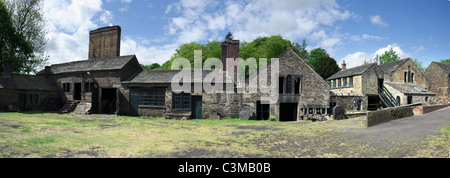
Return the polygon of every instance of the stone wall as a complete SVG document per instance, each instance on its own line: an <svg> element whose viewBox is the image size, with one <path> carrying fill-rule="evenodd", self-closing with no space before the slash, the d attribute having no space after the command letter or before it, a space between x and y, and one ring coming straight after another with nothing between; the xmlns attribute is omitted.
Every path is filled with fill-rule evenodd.
<svg viewBox="0 0 450 178"><path fill-rule="evenodd" d="M450 91L449 84L449 74L440 68L436 63L432 63L428 68L425 74L426 79L429 81L430 87L429 85L429 90L433 91L436 95L436 99L439 103L446 104L449 102L449 89Z"/></svg>
<svg viewBox="0 0 450 178"><path fill-rule="evenodd" d="M365 95L378 95L379 81L379 79L384 79L384 74L382 69L377 65L374 65L367 70L367 71L362 74L362 93Z"/></svg>
<svg viewBox="0 0 450 178"><path fill-rule="evenodd" d="M390 82L405 83L405 72L408 72L408 69L410 69L411 74L414 74L413 80L415 84L423 88L427 89L431 86L430 85L427 79L423 73L422 75L422 73L413 62L412 60L407 60L407 61L397 68L394 72L385 74L386 76L385 80L386 82ZM408 78L406 80L408 83Z"/></svg>
<svg viewBox="0 0 450 178"><path fill-rule="evenodd" d="M336 103L336 105L342 106L344 107L346 111L357 111L357 109L359 108L355 107L355 101L362 101L360 102L361 108L361 110L365 110L363 109L368 107L363 107L368 104L365 104L366 100L364 99L368 97L356 96L331 96L330 101L330 102L335 103Z"/></svg>
<svg viewBox="0 0 450 178"><path fill-rule="evenodd" d="M450 106L450 104L445 104L441 105L437 105L423 106L418 106L413 108L414 115L421 115L435 111L441 109L445 108Z"/></svg>
<svg viewBox="0 0 450 178"><path fill-rule="evenodd" d="M120 56L120 48L121 32L121 28L118 26L114 26L112 27L107 27L98 29L90 32L89 45L89 59L101 59L113 57Z"/></svg>
<svg viewBox="0 0 450 178"><path fill-rule="evenodd" d="M61 105L61 98L60 91L51 91L29 90L22 90L4 89L0 89L0 111L7 111L9 106L16 106L13 108L18 108L19 103L18 98L19 100L19 94L23 94L27 97L25 105L25 110L36 110L43 109L52 111L60 108L54 108L58 106L52 106L55 105ZM37 99L36 97L37 94Z"/></svg>
<svg viewBox="0 0 450 178"><path fill-rule="evenodd" d="M205 93L201 95L203 100L202 107L202 114L204 119L211 118L211 116L216 114L214 113L216 113L222 118L228 117L235 118L239 118L239 114L242 104L242 94L232 93L229 94L225 93Z"/></svg>
<svg viewBox="0 0 450 178"><path fill-rule="evenodd" d="M384 123L389 122L393 120L398 119L415 116L414 115L413 108L413 106L405 106L401 107L398 107L385 109L378 111L371 111L367 112L366 119L365 124L366 122L367 127L370 127Z"/></svg>
<svg viewBox="0 0 450 178"><path fill-rule="evenodd" d="M353 78L353 86L344 87L340 88L331 88L330 91L333 92L334 95L341 96L343 95L348 96L348 95L353 96L363 96L362 87L362 80L361 75L356 75L358 76L352 76ZM341 84L343 84L343 83L342 79L335 79L337 80L341 80ZM349 77L345 77L347 78L347 82L349 81ZM336 87L338 82L336 80ZM334 80L329 81L330 82ZM348 83L347 84L348 86Z"/></svg>

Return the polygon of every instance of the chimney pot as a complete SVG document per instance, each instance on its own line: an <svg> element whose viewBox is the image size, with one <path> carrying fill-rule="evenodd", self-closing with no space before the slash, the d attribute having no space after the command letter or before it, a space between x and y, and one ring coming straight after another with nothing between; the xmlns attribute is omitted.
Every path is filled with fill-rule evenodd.
<svg viewBox="0 0 450 178"><path fill-rule="evenodd" d="M341 66L342 70L346 70L347 69L346 66L345 60L343 60L342 67Z"/></svg>

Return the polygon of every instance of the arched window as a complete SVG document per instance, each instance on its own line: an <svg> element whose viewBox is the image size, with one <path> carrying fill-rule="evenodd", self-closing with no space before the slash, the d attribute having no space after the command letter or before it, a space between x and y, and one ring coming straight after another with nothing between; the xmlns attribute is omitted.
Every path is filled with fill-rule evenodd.
<svg viewBox="0 0 450 178"><path fill-rule="evenodd" d="M286 78L286 93L288 94L292 94L293 92L292 93L293 89L293 79L291 75L288 75Z"/></svg>

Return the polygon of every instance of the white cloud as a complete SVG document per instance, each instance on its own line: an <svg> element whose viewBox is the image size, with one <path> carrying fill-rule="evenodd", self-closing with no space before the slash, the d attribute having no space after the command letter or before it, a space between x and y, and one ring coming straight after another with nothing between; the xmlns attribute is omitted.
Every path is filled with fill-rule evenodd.
<svg viewBox="0 0 450 178"><path fill-rule="evenodd" d="M47 37L49 40L47 44L47 51L50 57L50 63L52 64L87 59L88 55L88 45L89 31L98 28L98 25L94 22L100 22L104 24L111 24L112 16L111 12L102 9L102 0L45 0L43 10L45 19L47 20L46 25L48 32Z"/></svg>
<svg viewBox="0 0 450 178"><path fill-rule="evenodd" d="M168 60L175 52L175 51L178 46L174 44L159 46L154 45L148 46L138 42L130 37L126 36L125 36L121 42L121 55L136 55L140 63L148 65L153 63L157 63L162 64Z"/></svg>
<svg viewBox="0 0 450 178"><path fill-rule="evenodd" d="M379 56L383 55L384 52L388 51L392 48L401 59L412 57L412 55L402 50L401 47L394 43L394 44L378 49L378 50L371 54L367 54L366 52L357 52L346 56L339 61L340 65L344 59L345 60L347 65L347 68L351 68L359 66L364 64L364 62L373 59L378 55Z"/></svg>
<svg viewBox="0 0 450 178"><path fill-rule="evenodd" d="M372 59L372 56L364 52L355 52L357 53L350 54L346 56L342 59L340 60L339 64L343 64L342 63L344 59L347 65L347 68L353 68L364 64L364 61Z"/></svg>
<svg viewBox="0 0 450 178"><path fill-rule="evenodd" d="M121 0L121 3L131 3L133 1L131 0Z"/></svg>
<svg viewBox="0 0 450 178"><path fill-rule="evenodd" d="M302 39L315 32L320 31L321 26L332 26L337 20L345 20L351 17L353 13L341 9L334 0L315 1L303 0L294 1L288 0L273 1L271 0L251 0L245 3L238 1L229 0L224 3L225 8L216 9L220 2L207 0L196 0L190 1L186 0L182 0L178 3L174 3L167 6L165 14L177 14L169 19L168 30L167 35L173 35L177 36L177 42L195 41L206 40L210 36L217 36L217 32L228 28L233 33L235 38L245 41L251 41L261 36L281 35L285 38L292 41ZM331 39L323 40L323 44L330 46L336 45L341 40L335 38Z"/></svg>
<svg viewBox="0 0 450 178"><path fill-rule="evenodd" d="M376 16L371 16L370 19L371 23L378 26L383 27L387 27L390 25L387 22L383 21L380 15L374 15Z"/></svg>
<svg viewBox="0 0 450 178"><path fill-rule="evenodd" d="M373 56L374 58L377 54L379 56L383 55L384 52L388 51L392 48L401 59L407 58L412 56L412 55L403 51L398 45L394 43L394 44L386 46L388 47L381 48L374 53Z"/></svg>

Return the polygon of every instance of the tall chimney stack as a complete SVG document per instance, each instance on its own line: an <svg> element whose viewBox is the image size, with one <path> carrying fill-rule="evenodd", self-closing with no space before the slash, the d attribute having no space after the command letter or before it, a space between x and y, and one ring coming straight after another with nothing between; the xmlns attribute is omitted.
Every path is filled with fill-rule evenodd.
<svg viewBox="0 0 450 178"><path fill-rule="evenodd" d="M233 37L231 33L227 33L229 34L226 37L225 42L222 43L221 48L221 59L223 67L223 71L226 71L227 69L227 64L226 59L229 58L233 58L234 60L238 58L239 58L239 49L240 41L238 40L233 40ZM228 66L234 66L238 64L231 64L231 62Z"/></svg>
<svg viewBox="0 0 450 178"><path fill-rule="evenodd" d="M342 67L341 66L342 70L346 70L347 69L346 66L345 60L343 60Z"/></svg>
<svg viewBox="0 0 450 178"><path fill-rule="evenodd" d="M105 27L94 30L90 32L89 45L89 60L96 59L100 59L111 58L120 56L120 49L121 31L121 27L119 26L113 26L109 27Z"/></svg>

